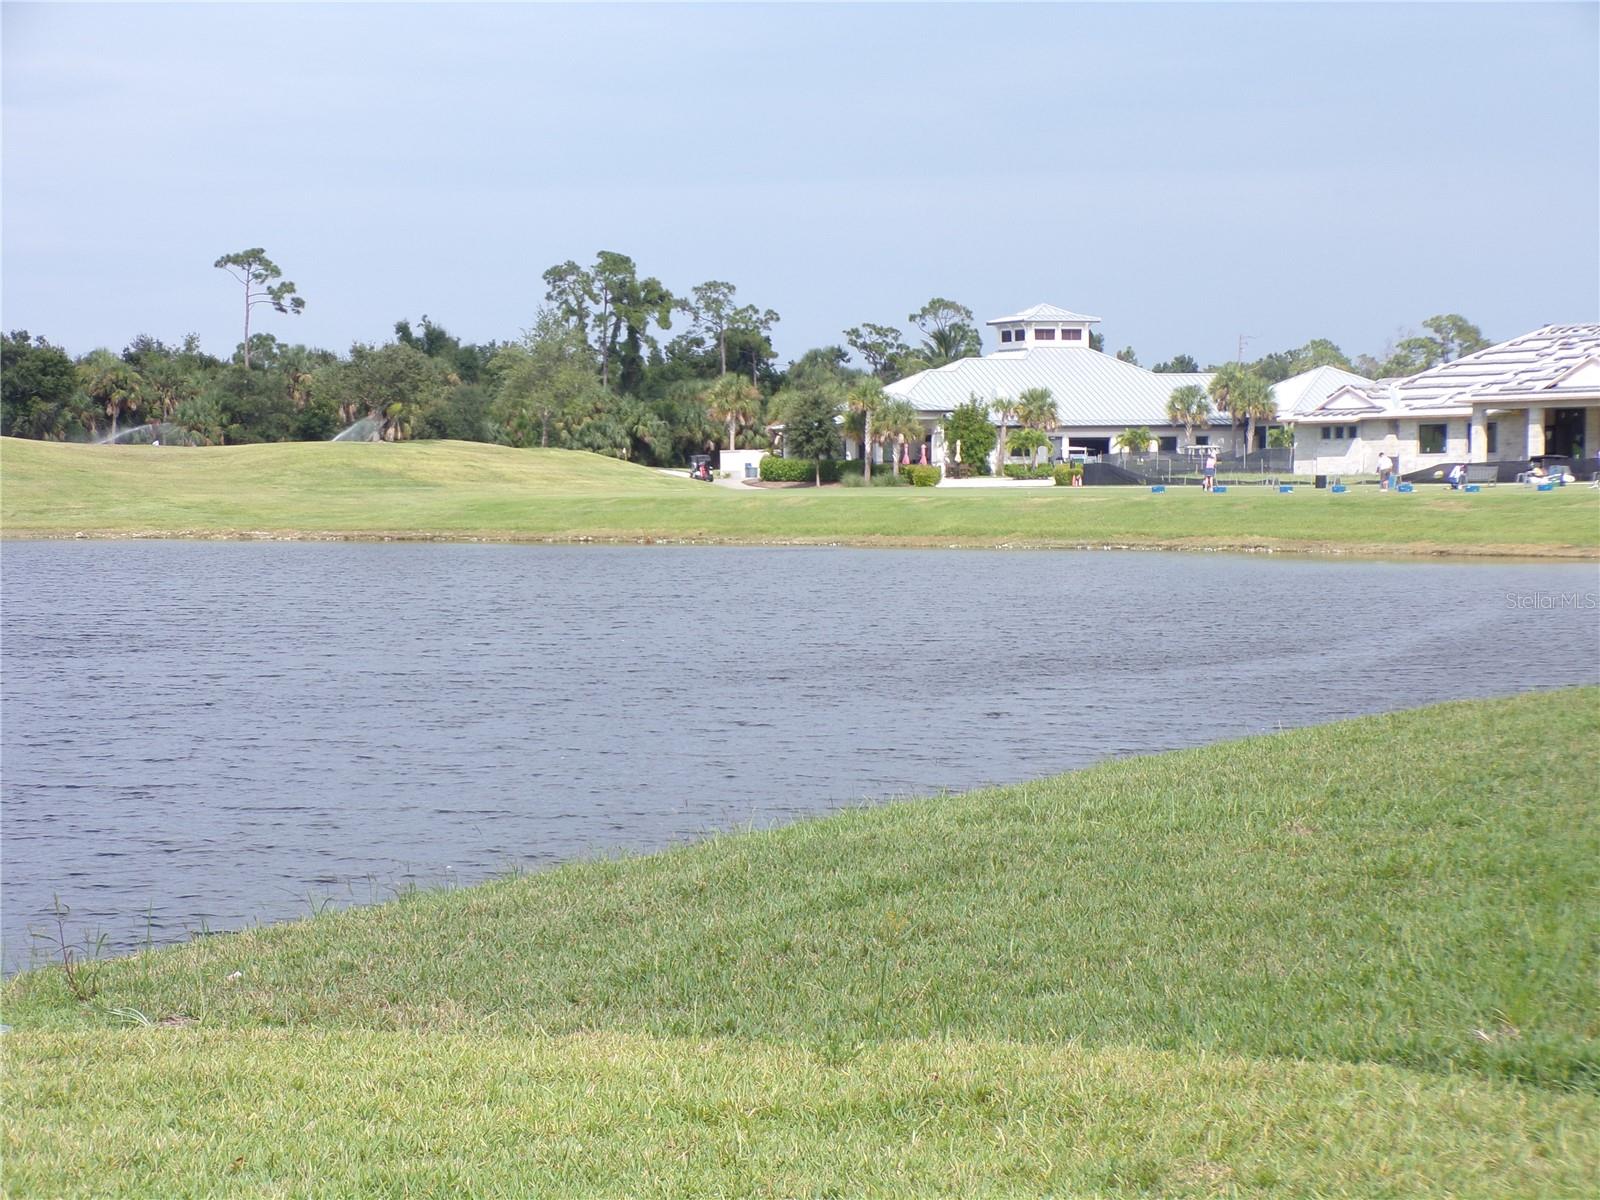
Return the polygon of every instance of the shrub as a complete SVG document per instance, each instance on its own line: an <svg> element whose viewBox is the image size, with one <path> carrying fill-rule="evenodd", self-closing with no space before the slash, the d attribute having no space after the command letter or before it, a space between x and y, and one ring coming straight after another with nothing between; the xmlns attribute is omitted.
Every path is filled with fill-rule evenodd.
<svg viewBox="0 0 1600 1200"><path fill-rule="evenodd" d="M901 469L908 478L911 485L919 487L934 487L940 482L940 469L935 466L911 465Z"/></svg>
<svg viewBox="0 0 1600 1200"><path fill-rule="evenodd" d="M979 474L988 474L987 457L995 447L998 435L995 427L990 421L987 402L974 396L967 403L956 406L944 423L946 445L953 447L960 443L964 464L976 467Z"/></svg>
<svg viewBox="0 0 1600 1200"><path fill-rule="evenodd" d="M1003 469L1005 477L1015 479L1049 479L1053 477L1052 469L1049 465L1007 464Z"/></svg>
<svg viewBox="0 0 1600 1200"><path fill-rule="evenodd" d="M811 459L783 458L767 454L760 460L759 469L760 479L769 482L813 482L817 473L817 465ZM827 483L838 482L841 476L841 464L833 460L822 460L820 473L822 482Z"/></svg>
<svg viewBox="0 0 1600 1200"><path fill-rule="evenodd" d="M1056 486L1071 486L1074 478L1083 475L1083 465L1079 463L1065 463L1057 466L1053 469L1052 476Z"/></svg>
<svg viewBox="0 0 1600 1200"><path fill-rule="evenodd" d="M885 487L908 486L909 482L903 475L896 476L889 465L876 466L870 480L863 478L857 461L838 464L839 470L838 482L845 487ZM829 478L828 466L825 462L823 477L826 482Z"/></svg>

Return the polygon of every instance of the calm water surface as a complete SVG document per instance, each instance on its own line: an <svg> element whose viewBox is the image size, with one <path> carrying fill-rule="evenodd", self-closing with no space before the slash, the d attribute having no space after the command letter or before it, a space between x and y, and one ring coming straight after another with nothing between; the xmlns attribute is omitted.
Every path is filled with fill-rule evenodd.
<svg viewBox="0 0 1600 1200"><path fill-rule="evenodd" d="M10 970L42 951L54 896L71 909L70 936L103 931L114 949L304 914L320 904L383 899L411 883L438 884L601 853L659 847L729 827L778 823L850 803L1041 776L1103 759L1460 697L1600 680L1600 574L1594 566L1328 562L1211 555L263 543L9 542L0 552L3 611L3 959Z"/></svg>

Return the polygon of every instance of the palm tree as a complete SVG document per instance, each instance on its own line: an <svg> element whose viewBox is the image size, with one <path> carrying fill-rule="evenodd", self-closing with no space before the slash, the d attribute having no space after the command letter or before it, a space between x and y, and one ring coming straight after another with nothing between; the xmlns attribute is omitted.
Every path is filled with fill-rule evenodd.
<svg viewBox="0 0 1600 1200"><path fill-rule="evenodd" d="M621 457L631 461L635 458L637 447L642 446L652 459L660 460L659 448L668 443L671 432L667 423L659 414L640 401L630 399L618 406L617 419L626 434L627 445Z"/></svg>
<svg viewBox="0 0 1600 1200"><path fill-rule="evenodd" d="M722 375L701 393L701 400L705 404L708 416L713 420L725 423L727 431L727 451L734 451L738 428L749 424L754 418L761 396L757 389L738 375Z"/></svg>
<svg viewBox="0 0 1600 1200"><path fill-rule="evenodd" d="M1035 387L1024 390L1018 397L1017 412L1018 420L1023 426L1047 433L1057 422L1057 412L1051 391L1044 387Z"/></svg>
<svg viewBox="0 0 1600 1200"><path fill-rule="evenodd" d="M142 372L148 391L153 395L152 414L159 420L169 420L181 403L201 394L200 381L178 357L152 356L146 360Z"/></svg>
<svg viewBox="0 0 1600 1200"><path fill-rule="evenodd" d="M1173 390L1167 404L1166 414L1170 423L1183 425L1186 444L1192 444L1194 427L1207 419L1211 411L1210 401L1205 391L1196 384L1187 384Z"/></svg>
<svg viewBox="0 0 1600 1200"><path fill-rule="evenodd" d="M146 403L145 382L133 367L107 350L99 349L90 353L77 365L80 385L96 406L111 418L111 440L117 439L119 420L123 413L140 411Z"/></svg>
<svg viewBox="0 0 1600 1200"><path fill-rule="evenodd" d="M966 323L958 323L941 328L936 328L928 334L924 355L930 366L941 366L965 357L977 357L981 352L981 343L976 330Z"/></svg>
<svg viewBox="0 0 1600 1200"><path fill-rule="evenodd" d="M993 415L998 425L998 433L996 449L996 467L995 474L999 476L1004 474L1004 467L1007 454L1007 426L1016 417L1018 410L1018 400L996 395L991 404Z"/></svg>
<svg viewBox="0 0 1600 1200"><path fill-rule="evenodd" d="M1150 430L1145 427L1132 427L1123 431L1115 440L1114 445L1126 454L1141 454L1147 452L1150 443L1153 439Z"/></svg>
<svg viewBox="0 0 1600 1200"><path fill-rule="evenodd" d="M1218 411L1228 414L1230 418L1230 433L1236 431L1241 411L1236 395L1242 387L1247 392L1250 386L1247 380L1252 377L1252 372L1238 363L1229 363L1220 368L1213 376L1208 388L1210 397Z"/></svg>
<svg viewBox="0 0 1600 1200"><path fill-rule="evenodd" d="M1276 405L1267 381L1250 372L1235 382L1230 392L1230 405L1235 416L1244 418L1246 425L1245 446L1246 454L1253 448L1253 434L1256 422L1271 422L1277 415Z"/></svg>
<svg viewBox="0 0 1600 1200"><path fill-rule="evenodd" d="M1051 391L1043 386L1025 389L1018 397L1017 417L1023 426L1044 435L1057 424L1057 412ZM1048 446L1049 442L1046 436L1043 446Z"/></svg>
<svg viewBox="0 0 1600 1200"><path fill-rule="evenodd" d="M190 444L209 445L220 444L223 437L223 418L221 409L214 395L205 394L187 398L180 402L170 415L170 419L180 430L179 440Z"/></svg>
<svg viewBox="0 0 1600 1200"><path fill-rule="evenodd" d="M886 401L886 397L880 384L872 378L864 378L853 385L846 396L846 407L851 414L859 417L861 421L861 444L863 448L863 478L870 482L872 461L871 447L875 444L873 428L873 417Z"/></svg>
<svg viewBox="0 0 1600 1200"><path fill-rule="evenodd" d="M878 411L875 427L882 442L894 441L895 449L892 459L893 473L897 475L901 453L909 442L914 440L920 443L924 435L924 427L915 409L910 402L903 399L893 399L887 401Z"/></svg>
<svg viewBox="0 0 1600 1200"><path fill-rule="evenodd" d="M1030 467L1037 462L1038 451L1049 446L1049 440L1045 434L1037 429L1025 426L1012 437L1011 445L1017 452L1028 454Z"/></svg>
<svg viewBox="0 0 1600 1200"><path fill-rule="evenodd" d="M296 411L303 410L310 399L312 382L316 368L320 365L313 352L303 345L294 345L285 348L280 356L278 366L284 378L288 396Z"/></svg>

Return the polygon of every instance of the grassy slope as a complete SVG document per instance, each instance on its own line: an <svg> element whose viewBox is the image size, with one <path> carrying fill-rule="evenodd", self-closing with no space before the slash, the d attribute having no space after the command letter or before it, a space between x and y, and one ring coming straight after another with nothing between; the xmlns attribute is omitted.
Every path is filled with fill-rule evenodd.
<svg viewBox="0 0 1600 1200"><path fill-rule="evenodd" d="M611 1033L561 1039L376 1033L150 1032L21 1039L8 1053L7 1196L414 1197L998 1196L1529 1197L1588 1196L1596 1161L1600 1106L1590 1098L1377 1067L962 1041L873 1044L844 1061L788 1044L665 1040Z"/></svg>
<svg viewBox="0 0 1600 1200"><path fill-rule="evenodd" d="M253 931L100 966L93 1003L73 1003L53 970L8 985L8 1114L8 1172L39 1187L69 1159L106 1191L179 1193L191 1177L227 1193L296 1193L296 1130L315 1128L320 1187L447 1195L471 1164L480 1194L515 1194L517 1170L540 1170L556 1194L741 1191L917 1193L1139 1193L1581 1195L1600 1165L1592 924L1600 855L1593 809L1600 762L1600 690L1446 706L1112 764L1038 783L873 809L638 859L602 862ZM121 1029L147 1016L173 1028Z"/></svg>
<svg viewBox="0 0 1600 1200"><path fill-rule="evenodd" d="M1250 487L1213 497L1185 488L1158 496L1141 489L1018 489L1014 491L925 489L733 490L702 485L595 456L563 451L523 451L464 443L296 444L205 449L71 446L6 439L0 446L0 521L8 535L280 533L768 541L847 541L866 544L989 545L1156 544L1600 556L1600 495L1579 487L1543 494L1505 487L1470 496L1432 489L1402 498L1364 489L1339 497L1303 488L1288 496Z"/></svg>

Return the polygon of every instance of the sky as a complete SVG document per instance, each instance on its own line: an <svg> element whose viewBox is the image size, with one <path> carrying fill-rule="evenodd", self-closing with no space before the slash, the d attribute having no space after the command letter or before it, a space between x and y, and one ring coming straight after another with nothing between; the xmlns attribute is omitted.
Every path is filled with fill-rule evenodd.
<svg viewBox="0 0 1600 1200"><path fill-rule="evenodd" d="M548 266L619 250L680 295L710 278L735 283L739 300L781 314L773 336L781 364L868 321L911 330L906 316L937 295L968 305L981 322L1043 301L1101 317L1108 351L1131 345L1146 366L1183 351L1206 363L1259 355L1329 337L1349 354L1376 353L1435 313L1462 313L1496 341L1548 324L1600 321L1600 3L1572 4L910 4L837 5L19 4L0 7L0 319L80 354L148 334L173 342L194 331L212 354L227 355L240 339L240 287L211 264L224 253L262 246L308 303L302 316L258 315L255 330L340 352L426 314L465 341L513 339L534 323Z"/></svg>

